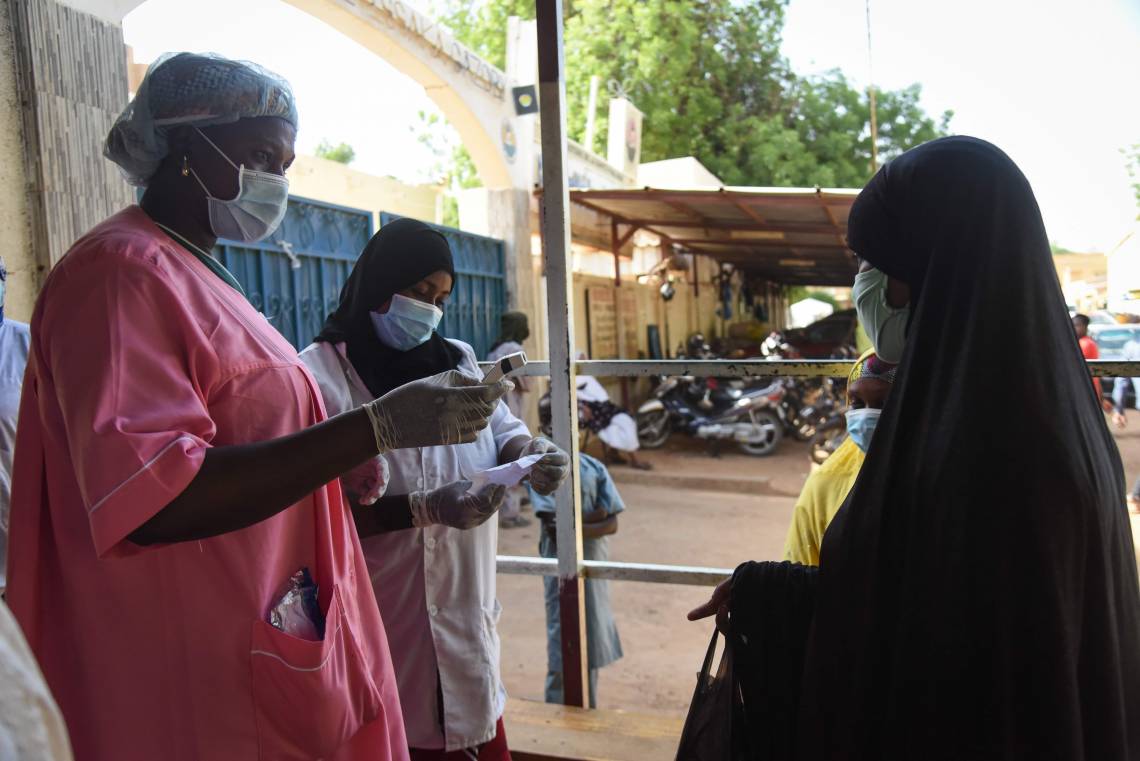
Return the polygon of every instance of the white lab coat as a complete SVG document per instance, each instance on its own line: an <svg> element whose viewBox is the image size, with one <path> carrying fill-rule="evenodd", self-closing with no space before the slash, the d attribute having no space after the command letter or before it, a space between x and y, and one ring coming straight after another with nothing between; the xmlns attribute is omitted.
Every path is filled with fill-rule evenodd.
<svg viewBox="0 0 1140 761"><path fill-rule="evenodd" d="M20 404L22 383L30 347L30 332L28 324L5 319L0 323L0 594L6 588L6 558L10 505L11 481L18 413Z"/></svg>
<svg viewBox="0 0 1140 761"><path fill-rule="evenodd" d="M496 515L477 528L463 531L443 526L410 529L361 539L361 544L385 626L394 663L409 745L418 748L445 748L450 752L484 743L494 738L507 696L499 674L500 645L497 627L501 607L496 598L496 566L498 519ZM390 471L386 493L396 495L437 488L498 464L499 452L509 440L531 434L501 401L488 426L474 444L396 450L385 455ZM344 344L317 343L300 353L318 382L330 417L361 403L372 398L344 356ZM473 377L481 377L474 352L468 344L452 341L465 355L457 369ZM442 692L443 718L439 717L437 688Z"/></svg>
<svg viewBox="0 0 1140 761"><path fill-rule="evenodd" d="M0 761L71 761L72 755L66 726L19 625L4 602L0 600Z"/></svg>

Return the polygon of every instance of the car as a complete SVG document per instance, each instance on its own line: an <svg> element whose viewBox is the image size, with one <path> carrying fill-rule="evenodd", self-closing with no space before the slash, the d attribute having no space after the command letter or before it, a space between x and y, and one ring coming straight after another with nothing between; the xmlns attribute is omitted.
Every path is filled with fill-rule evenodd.
<svg viewBox="0 0 1140 761"><path fill-rule="evenodd" d="M853 308L836 312L803 328L787 330L784 334L784 341L792 347L800 357L808 359L852 358L857 356L855 336L858 316Z"/></svg>
<svg viewBox="0 0 1140 761"><path fill-rule="evenodd" d="M1115 322L1111 325L1099 324L1090 324L1089 333L1098 346L1100 359L1111 360L1124 360L1124 346L1131 341L1140 342L1140 325L1134 324L1119 324ZM1126 384L1126 406L1131 408L1136 406L1132 384ZM1105 378L1103 385L1105 395L1111 395L1115 380Z"/></svg>
<svg viewBox="0 0 1140 761"><path fill-rule="evenodd" d="M1090 322L1090 326L1101 325L1115 325L1120 324L1113 313L1103 310L1097 310L1089 315Z"/></svg>

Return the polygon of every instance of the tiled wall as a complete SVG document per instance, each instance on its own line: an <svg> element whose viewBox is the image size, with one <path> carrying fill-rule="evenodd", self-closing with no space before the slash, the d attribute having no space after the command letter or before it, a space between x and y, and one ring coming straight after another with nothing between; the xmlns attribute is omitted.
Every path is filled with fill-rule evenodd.
<svg viewBox="0 0 1140 761"><path fill-rule="evenodd" d="M113 164L103 158L102 145L110 126L127 101L126 57L121 28L51 0L8 0L15 40L18 88L23 114L25 155L32 213L32 239L40 275L37 289L48 267L56 262L79 236L114 212L133 202L134 195Z"/></svg>

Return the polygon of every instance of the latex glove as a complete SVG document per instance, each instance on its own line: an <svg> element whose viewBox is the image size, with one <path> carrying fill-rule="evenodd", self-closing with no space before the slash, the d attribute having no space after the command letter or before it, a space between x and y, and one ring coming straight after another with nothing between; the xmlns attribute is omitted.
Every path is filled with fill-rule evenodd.
<svg viewBox="0 0 1140 761"><path fill-rule="evenodd" d="M529 442L520 453L520 457L537 454L545 454L533 467L530 473L530 484L539 495L548 495L554 492L566 478L569 472L570 456L546 438L536 437Z"/></svg>
<svg viewBox="0 0 1140 761"><path fill-rule="evenodd" d="M491 517L501 507L507 491L502 485L489 485L475 494L467 492L472 485L472 481L457 481L431 491L419 491L410 493L408 497L411 510L413 526L443 525L464 530L479 526Z"/></svg>
<svg viewBox="0 0 1140 761"><path fill-rule="evenodd" d="M394 449L457 444L474 442L479 432L486 427L498 401L513 386L507 379L488 385L452 370L403 385L364 405L372 423L378 450L384 452Z"/></svg>
<svg viewBox="0 0 1140 761"><path fill-rule="evenodd" d="M361 505L372 505L382 496L389 481L389 466L384 457L378 456L368 460L342 476L341 482L345 492L351 495Z"/></svg>

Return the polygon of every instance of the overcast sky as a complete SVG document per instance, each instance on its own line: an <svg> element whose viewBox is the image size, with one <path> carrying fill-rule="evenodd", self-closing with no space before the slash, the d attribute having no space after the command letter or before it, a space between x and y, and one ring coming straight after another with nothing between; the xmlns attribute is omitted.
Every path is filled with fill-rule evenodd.
<svg viewBox="0 0 1140 761"><path fill-rule="evenodd" d="M1074 250L1105 250L1119 239L1137 212L1119 148L1140 141L1140 0L872 0L873 72L878 86L895 89L917 81L923 85L923 104L931 113L953 108L952 131L992 140L1013 157L1027 174L1037 194L1051 238ZM280 0L150 0L126 18L123 30L139 61L148 61L166 50L212 51L256 61L288 78L296 91L302 118L299 149L309 153L322 138L350 143L357 152L356 168L412 181L424 180L433 159L414 137L418 110L436 110L421 88L363 48ZM838 67L860 85L867 83L868 69L864 0L790 0L783 49L797 71L805 74Z"/></svg>

